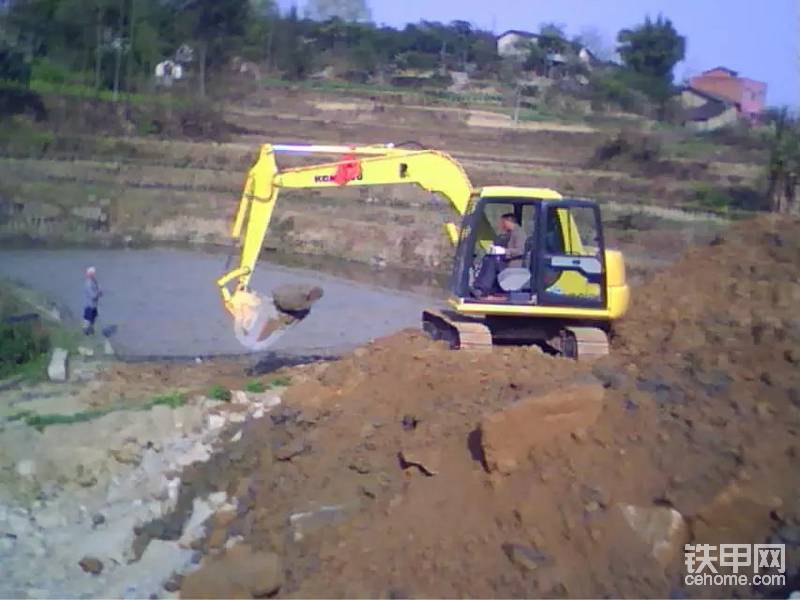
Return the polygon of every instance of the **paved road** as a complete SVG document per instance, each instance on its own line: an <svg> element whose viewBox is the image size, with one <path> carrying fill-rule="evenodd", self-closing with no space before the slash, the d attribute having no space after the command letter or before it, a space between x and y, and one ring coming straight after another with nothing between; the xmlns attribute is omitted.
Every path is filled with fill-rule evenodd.
<svg viewBox="0 0 800 600"><path fill-rule="evenodd" d="M100 282L105 293L100 306L99 326L117 325L117 331L112 340L117 353L123 357L168 356L200 356L241 353L242 349L235 340L230 323L220 304L214 281L224 270L225 257L209 253L171 249L54 249L0 250L0 277L7 277L42 292L74 316L81 314L83 275L86 266L96 265ZM271 350L291 354L321 354L337 352L405 327L418 326L420 311L432 301L422 295L408 294L307 270L282 267L261 260L253 279L254 290L265 292L284 283L315 283L324 289L325 295L306 320L284 336Z"/></svg>

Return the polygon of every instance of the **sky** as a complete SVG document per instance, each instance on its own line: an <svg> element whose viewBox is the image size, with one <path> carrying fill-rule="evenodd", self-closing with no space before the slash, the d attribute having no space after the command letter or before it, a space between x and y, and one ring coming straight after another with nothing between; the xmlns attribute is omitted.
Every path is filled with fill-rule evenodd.
<svg viewBox="0 0 800 600"><path fill-rule="evenodd" d="M678 32L687 38L686 59L675 67L675 81L680 82L686 77L717 66L725 66L739 72L741 76L764 81L768 84L767 101L770 105L800 106L800 0L368 0L374 22L397 26L423 19L447 22L458 19L468 21L478 27L500 33L508 29L537 30L543 21L564 24L568 36L578 35L586 27L596 28L611 46L618 31L641 22L647 14L655 18L660 13L671 19Z"/></svg>

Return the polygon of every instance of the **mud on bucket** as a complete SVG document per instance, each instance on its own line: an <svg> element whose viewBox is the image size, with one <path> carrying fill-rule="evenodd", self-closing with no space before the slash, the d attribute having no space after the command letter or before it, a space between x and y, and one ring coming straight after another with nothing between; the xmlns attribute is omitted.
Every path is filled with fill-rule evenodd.
<svg viewBox="0 0 800 600"><path fill-rule="evenodd" d="M272 296L261 296L249 291L238 290L231 300L231 308L234 318L234 334L238 341L245 347L252 351L260 351L265 350L278 341L280 337L309 314L314 303L322 297L323 291L319 286L295 285L285 285L272 290Z"/></svg>

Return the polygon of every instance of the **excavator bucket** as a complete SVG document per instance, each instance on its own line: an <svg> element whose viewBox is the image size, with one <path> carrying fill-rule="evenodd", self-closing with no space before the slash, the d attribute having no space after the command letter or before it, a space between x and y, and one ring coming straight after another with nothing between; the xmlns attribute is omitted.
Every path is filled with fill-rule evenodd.
<svg viewBox="0 0 800 600"><path fill-rule="evenodd" d="M234 320L234 334L238 341L250 351L263 351L269 349L288 331L307 317L313 304L323 296L323 290L317 286L287 285L274 289L271 296L261 296L248 290L237 290L227 303Z"/></svg>

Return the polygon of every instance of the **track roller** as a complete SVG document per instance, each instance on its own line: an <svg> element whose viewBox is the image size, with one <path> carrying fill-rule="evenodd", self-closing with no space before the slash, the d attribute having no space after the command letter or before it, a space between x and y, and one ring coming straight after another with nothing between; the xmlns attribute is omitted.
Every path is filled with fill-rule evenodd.
<svg viewBox="0 0 800 600"><path fill-rule="evenodd" d="M608 337L605 331L599 328L587 327L566 327L561 330L560 337L561 354L566 357L578 360L593 360L609 354L609 346Z"/></svg>

